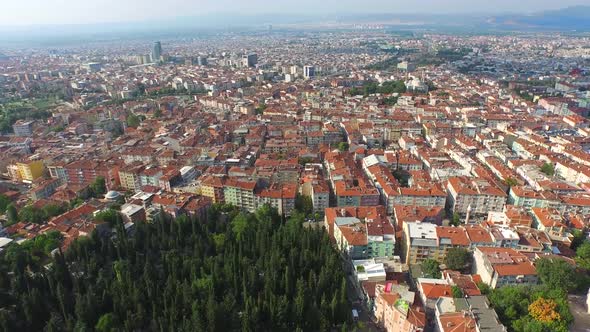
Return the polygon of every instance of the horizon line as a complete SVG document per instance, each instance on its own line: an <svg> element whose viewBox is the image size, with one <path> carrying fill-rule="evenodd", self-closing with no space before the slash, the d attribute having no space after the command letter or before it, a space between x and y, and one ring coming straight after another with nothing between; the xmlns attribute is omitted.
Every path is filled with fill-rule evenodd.
<svg viewBox="0 0 590 332"><path fill-rule="evenodd" d="M71 26L86 26L112 24L138 24L152 22L163 22L201 17L219 16L226 17L240 17L244 18L262 16L266 16L312 18L320 18L323 16L330 16L335 19L338 16L356 16L360 17L365 16L402 15L425 16L436 16L440 17L458 15L475 15L479 16L500 15L531 15L554 11L558 11L575 8L590 8L590 5L577 5L573 6L567 6L556 9L551 9L531 11L516 11L512 10L502 11L467 11L445 12L433 12L429 13L412 11L380 12L357 12L351 11L329 12L309 14L304 12L287 14L275 12L247 13L233 12L226 11L222 12L212 12L190 15L182 15L166 17L158 17L144 18L125 20L108 20L93 22L34 23L14 24L4 24L0 23L0 28L25 28Z"/></svg>

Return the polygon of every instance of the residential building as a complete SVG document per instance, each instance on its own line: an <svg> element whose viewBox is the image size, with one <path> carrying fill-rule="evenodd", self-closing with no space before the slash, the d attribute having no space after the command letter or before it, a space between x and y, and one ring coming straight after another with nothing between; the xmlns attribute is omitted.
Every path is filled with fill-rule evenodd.
<svg viewBox="0 0 590 332"><path fill-rule="evenodd" d="M438 238L435 224L418 222L409 222L404 223L402 241L401 247L402 251L402 260L409 265L418 263L438 255Z"/></svg>
<svg viewBox="0 0 590 332"><path fill-rule="evenodd" d="M258 182L252 181L240 180L229 178L225 182L223 192L225 203L230 204L250 212L254 212L257 208L255 194L255 190Z"/></svg>
<svg viewBox="0 0 590 332"><path fill-rule="evenodd" d="M14 123L12 127L15 135L18 136L24 137L29 136L31 136L33 132L33 125L34 121L31 121L19 120Z"/></svg>
<svg viewBox="0 0 590 332"><path fill-rule="evenodd" d="M385 285L381 284L377 284L375 288L375 307L374 314L379 325L387 332L423 332L426 326L426 315L422 307L417 305L415 301L415 293L410 291L408 287L401 285L395 285L391 282L387 282Z"/></svg>
<svg viewBox="0 0 590 332"><path fill-rule="evenodd" d="M436 320L435 327L435 331L446 332L455 332L459 331L466 332L477 332L481 331L500 332L507 332L507 328L502 325L495 311L491 306L486 296L479 295L462 298L442 297L437 300L435 307L435 316Z"/></svg>
<svg viewBox="0 0 590 332"><path fill-rule="evenodd" d="M447 185L447 204L451 211L460 215L479 216L487 216L489 211L502 211L506 202L506 193L495 185L484 179L480 178L475 179L464 177L453 177L448 180Z"/></svg>
<svg viewBox="0 0 590 332"><path fill-rule="evenodd" d="M322 215L324 214L325 209L329 207L330 191L328 184L324 181L317 181L311 185L311 196L314 212L314 213L318 213Z"/></svg>
<svg viewBox="0 0 590 332"><path fill-rule="evenodd" d="M527 256L511 248L493 248L477 247L474 251L474 255L473 274L477 274L481 276L483 282L487 284L492 288L497 288L506 285L512 285L523 284L534 285L538 283L538 278L536 268Z"/></svg>
<svg viewBox="0 0 590 332"><path fill-rule="evenodd" d="M434 224L419 222L407 222L403 224L402 242L401 246L402 254L402 259L405 259L406 264L416 264L428 259L434 259L442 264L449 249L458 247L466 249L471 249L471 242L467 230L463 227L439 226ZM471 233L477 241L487 242L489 234L481 227L482 235L475 231ZM489 244L494 245L491 241Z"/></svg>
<svg viewBox="0 0 590 332"><path fill-rule="evenodd" d="M22 160L10 165L8 170L12 180L17 181L29 182L30 183L39 178L43 176L45 170L45 166L42 160L37 160L25 159L27 160Z"/></svg>
<svg viewBox="0 0 590 332"><path fill-rule="evenodd" d="M142 185L140 180L141 174L144 171L145 167L142 163L137 162L127 166L119 171L119 179L121 187L127 190L135 192L140 190Z"/></svg>

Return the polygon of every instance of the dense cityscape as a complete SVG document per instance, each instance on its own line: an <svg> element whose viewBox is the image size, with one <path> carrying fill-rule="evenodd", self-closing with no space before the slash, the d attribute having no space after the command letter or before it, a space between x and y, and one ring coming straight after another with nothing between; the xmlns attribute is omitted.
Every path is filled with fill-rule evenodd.
<svg viewBox="0 0 590 332"><path fill-rule="evenodd" d="M286 29L270 25L252 32L222 31L202 37L104 41L56 47L0 48L0 329L4 331L435 331L502 332L587 331L590 326L590 35L581 33L458 33L396 29L378 24L360 24L345 27Z"/></svg>

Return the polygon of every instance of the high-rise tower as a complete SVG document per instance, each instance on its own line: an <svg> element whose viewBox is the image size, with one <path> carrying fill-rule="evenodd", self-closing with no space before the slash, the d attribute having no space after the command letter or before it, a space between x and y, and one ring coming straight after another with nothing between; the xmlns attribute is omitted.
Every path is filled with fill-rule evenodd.
<svg viewBox="0 0 590 332"><path fill-rule="evenodd" d="M152 52L151 56L152 60L152 62L159 62L161 59L162 50L161 43L162 42L158 41L154 43Z"/></svg>

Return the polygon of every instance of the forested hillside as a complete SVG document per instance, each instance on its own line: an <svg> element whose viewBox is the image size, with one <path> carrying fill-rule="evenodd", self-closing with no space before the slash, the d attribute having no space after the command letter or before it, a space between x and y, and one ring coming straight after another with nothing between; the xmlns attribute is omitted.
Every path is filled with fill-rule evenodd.
<svg viewBox="0 0 590 332"><path fill-rule="evenodd" d="M206 331L324 331L334 327L346 329L350 311L347 299L345 277L338 254L331 245L325 231L306 229L296 220L282 221L273 209L263 208L255 214L245 214L226 206L213 206L206 222L181 217L175 220L159 220L151 224L139 223L132 236L127 236L119 222L113 239L96 235L75 242L66 253L56 255L54 259L41 258L27 246L12 246L0 260L0 329L7 331Z"/></svg>

